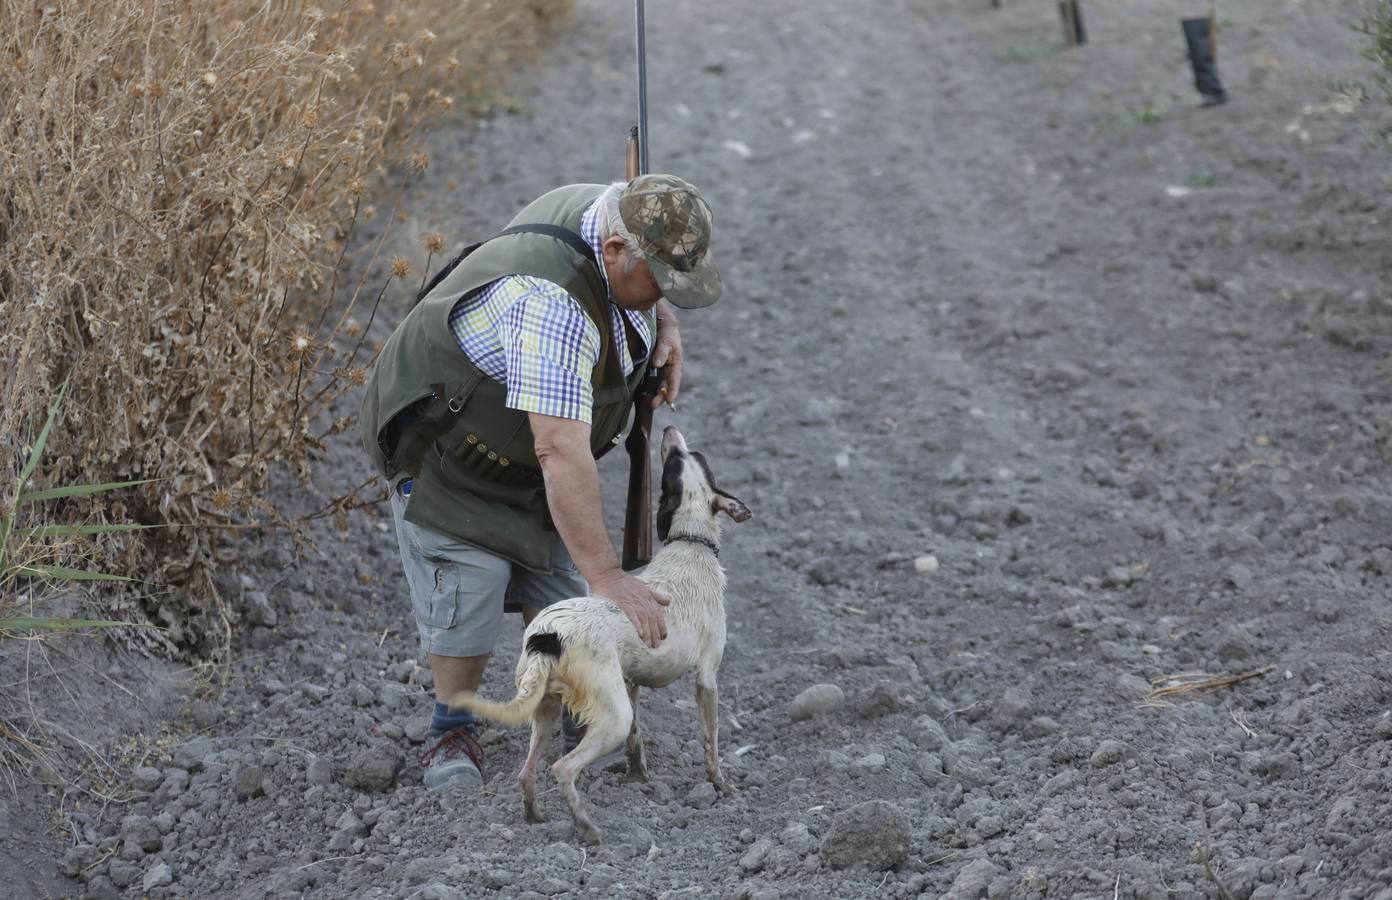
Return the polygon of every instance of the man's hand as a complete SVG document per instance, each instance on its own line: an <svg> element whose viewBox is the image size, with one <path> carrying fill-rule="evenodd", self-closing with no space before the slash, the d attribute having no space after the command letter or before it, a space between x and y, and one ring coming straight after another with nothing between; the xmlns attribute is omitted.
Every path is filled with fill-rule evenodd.
<svg viewBox="0 0 1392 900"><path fill-rule="evenodd" d="M593 594L611 601L627 615L642 641L654 649L666 637L665 617L662 608L669 604L670 599L654 593L639 579L620 570L614 570L589 584Z"/></svg>
<svg viewBox="0 0 1392 900"><path fill-rule="evenodd" d="M651 400L654 410L664 401L674 408L680 388L683 362L682 343L677 318L671 306L664 300L657 306L657 337L650 364L661 370L663 390Z"/></svg>

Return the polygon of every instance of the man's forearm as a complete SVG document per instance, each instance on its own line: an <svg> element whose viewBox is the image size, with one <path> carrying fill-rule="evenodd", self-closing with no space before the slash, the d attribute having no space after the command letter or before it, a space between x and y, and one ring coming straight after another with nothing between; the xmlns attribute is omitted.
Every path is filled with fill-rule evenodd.
<svg viewBox="0 0 1392 900"><path fill-rule="evenodd" d="M560 443L543 449L539 448L547 497L553 522L582 575L593 583L606 573L618 571L620 567L618 556L604 526L598 470L587 443L578 447L570 443Z"/></svg>

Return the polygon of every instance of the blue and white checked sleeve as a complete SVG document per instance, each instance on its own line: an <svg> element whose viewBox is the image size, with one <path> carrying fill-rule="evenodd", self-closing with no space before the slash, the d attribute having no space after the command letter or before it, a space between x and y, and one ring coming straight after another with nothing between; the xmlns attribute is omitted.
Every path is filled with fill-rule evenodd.
<svg viewBox="0 0 1392 900"><path fill-rule="evenodd" d="M507 291L516 293L497 320L496 331L503 356L507 394L505 404L509 408L591 423L592 415L592 374L601 350L600 333L578 302L558 285L540 278L513 276L507 279Z"/></svg>

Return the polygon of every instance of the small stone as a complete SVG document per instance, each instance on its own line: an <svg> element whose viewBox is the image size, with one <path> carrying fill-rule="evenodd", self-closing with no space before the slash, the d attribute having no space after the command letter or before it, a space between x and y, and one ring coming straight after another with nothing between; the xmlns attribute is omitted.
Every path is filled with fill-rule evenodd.
<svg viewBox="0 0 1392 900"><path fill-rule="evenodd" d="M82 844L70 848L64 855L59 865L59 871L68 878L78 878L86 867L94 862L100 853L93 844Z"/></svg>
<svg viewBox="0 0 1392 900"><path fill-rule="evenodd" d="M885 767L886 763L886 759L884 755L880 753L870 753L855 760L854 764L856 768L864 771L876 771Z"/></svg>
<svg viewBox="0 0 1392 900"><path fill-rule="evenodd" d="M847 868L859 864L876 871L895 869L907 858L911 845L911 834L908 819L904 812L892 803L880 800L873 800L856 805L835 816L820 846L820 858L835 868Z"/></svg>
<svg viewBox="0 0 1392 900"><path fill-rule="evenodd" d="M1253 584L1254 576L1250 567L1242 563L1236 563L1230 567L1225 574L1225 580L1228 585L1241 592L1247 592Z"/></svg>
<svg viewBox="0 0 1392 900"><path fill-rule="evenodd" d="M992 726L998 731L1003 733L1017 730L1028 719L1034 708L1032 698L1028 692L1017 687L1006 688L1003 696L992 705L991 714Z"/></svg>
<svg viewBox="0 0 1392 900"><path fill-rule="evenodd" d="M158 851L162 844L162 836L154 822L147 817L134 814L124 816L121 822L120 833L125 845L137 847L146 853Z"/></svg>
<svg viewBox="0 0 1392 900"><path fill-rule="evenodd" d="M811 833L807 825L800 823L792 823L780 834L779 841L781 845L796 853L800 856L805 856L816 851L818 847L818 841Z"/></svg>
<svg viewBox="0 0 1392 900"><path fill-rule="evenodd" d="M886 684L879 683L872 688L870 693L861 705L861 714L866 718L876 718L894 713L899 709L900 701L892 687Z"/></svg>
<svg viewBox="0 0 1392 900"><path fill-rule="evenodd" d="M790 715L793 721L805 720L841 709L845 702L844 692L838 686L831 684L816 684L804 690L790 703Z"/></svg>
<svg viewBox="0 0 1392 900"><path fill-rule="evenodd" d="M309 784L314 785L326 785L332 782L334 777L332 762L326 757L313 756L310 760L306 769L306 777Z"/></svg>
<svg viewBox="0 0 1392 900"><path fill-rule="evenodd" d="M999 869L985 858L972 861L963 867L944 896L945 900L976 900L986 895L989 887L999 873Z"/></svg>
<svg viewBox="0 0 1392 900"><path fill-rule="evenodd" d="M702 781L693 787L686 797L688 805L697 809L706 809L711 807L717 799L717 794L714 785L707 781Z"/></svg>
<svg viewBox="0 0 1392 900"><path fill-rule="evenodd" d="M159 769L145 766L135 768L132 774L132 785L135 790L146 793L152 793L158 788L163 776Z"/></svg>
<svg viewBox="0 0 1392 900"><path fill-rule="evenodd" d="M1268 780L1291 779L1301 773L1302 766L1300 760L1294 753L1287 752L1273 754L1262 759L1261 766L1263 772Z"/></svg>
<svg viewBox="0 0 1392 900"><path fill-rule="evenodd" d="M1024 729L1025 736L1031 738L1045 737L1057 733L1060 727L1059 722L1048 716L1035 716L1029 720Z"/></svg>
<svg viewBox="0 0 1392 900"><path fill-rule="evenodd" d="M278 616L264 592L256 591L251 591L244 594L244 598L247 604L246 617L250 624L268 627L273 627L277 624Z"/></svg>
<svg viewBox="0 0 1392 900"><path fill-rule="evenodd" d="M1100 742L1090 758L1091 765L1095 768L1099 768L1117 764L1134 754L1131 748L1119 741L1109 739Z"/></svg>
<svg viewBox="0 0 1392 900"><path fill-rule="evenodd" d="M1311 612L1316 620L1323 623L1330 624L1337 622L1341 618L1342 608L1339 602L1332 597L1322 596L1314 601L1311 606Z"/></svg>
<svg viewBox="0 0 1392 900"><path fill-rule="evenodd" d="M140 867L132 862L118 858L112 858L108 866L108 875L112 883L118 888L125 888L134 883L140 875Z"/></svg>
<svg viewBox="0 0 1392 900"><path fill-rule="evenodd" d="M1383 717L1374 725L1373 732L1376 738L1383 740L1392 740L1392 718Z"/></svg>
<svg viewBox="0 0 1392 900"><path fill-rule="evenodd" d="M369 792L385 791L390 787L403 764L402 754L393 746L382 744L376 744L361 751L352 758L343 776L344 783L349 787Z"/></svg>
<svg viewBox="0 0 1392 900"><path fill-rule="evenodd" d="M739 863L741 868L745 871L753 873L762 870L767 860L770 851L775 844L768 838L761 838L754 843L752 847L741 856Z"/></svg>
<svg viewBox="0 0 1392 900"><path fill-rule="evenodd" d="M502 869L490 869L483 873L482 880L485 886L497 890L508 886L514 883L515 879L514 875L509 871Z"/></svg>
<svg viewBox="0 0 1392 900"><path fill-rule="evenodd" d="M423 742L429 732L429 721L423 718L418 717L412 719L405 725L403 730L406 738L413 743L419 744Z"/></svg>
<svg viewBox="0 0 1392 900"><path fill-rule="evenodd" d="M345 833L353 837L361 837L367 833L368 827L358 816L352 808L345 810L336 821L334 827L339 832Z"/></svg>
<svg viewBox="0 0 1392 900"><path fill-rule="evenodd" d="M915 571L919 574L932 574L937 572L941 566L936 556L932 555L924 555L915 558L914 563Z"/></svg>
<svg viewBox="0 0 1392 900"><path fill-rule="evenodd" d="M147 893L157 887L167 886L173 883L173 874L169 865L165 863L159 863L147 872L142 881L142 888Z"/></svg>
<svg viewBox="0 0 1392 900"><path fill-rule="evenodd" d="M238 800L246 800L258 796L262 793L262 771L258 766L244 765L237 768L234 778L234 793Z"/></svg>
<svg viewBox="0 0 1392 900"><path fill-rule="evenodd" d="M913 724L914 729L912 738L917 746L921 749L935 751L950 745L952 742L945 730L932 716L924 714L918 717Z"/></svg>
<svg viewBox="0 0 1392 900"><path fill-rule="evenodd" d="M200 700L194 700L190 705L190 716L195 726L200 729L210 729L217 725L221 717L221 710L218 705Z"/></svg>

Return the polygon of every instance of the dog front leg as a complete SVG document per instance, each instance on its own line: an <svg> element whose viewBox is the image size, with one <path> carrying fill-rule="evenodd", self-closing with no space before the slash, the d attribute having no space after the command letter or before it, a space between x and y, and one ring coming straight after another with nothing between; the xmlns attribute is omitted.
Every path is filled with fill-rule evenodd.
<svg viewBox="0 0 1392 900"><path fill-rule="evenodd" d="M627 777L631 780L645 782L650 779L645 765L638 721L638 685L630 682L626 685L633 718L625 747L628 769Z"/></svg>
<svg viewBox="0 0 1392 900"><path fill-rule="evenodd" d="M723 778L721 773L718 746L718 693L714 676L708 678L698 675L697 681L696 694L705 745L705 766L708 779L721 793L733 793L733 789Z"/></svg>

